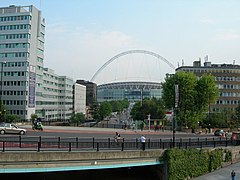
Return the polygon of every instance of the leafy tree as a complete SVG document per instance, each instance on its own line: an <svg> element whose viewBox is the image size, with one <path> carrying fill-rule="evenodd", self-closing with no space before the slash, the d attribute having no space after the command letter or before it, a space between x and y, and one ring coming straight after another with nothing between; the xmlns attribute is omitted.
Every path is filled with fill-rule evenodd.
<svg viewBox="0 0 240 180"><path fill-rule="evenodd" d="M210 102L214 102L218 96L218 90L214 78L210 75L206 74L199 78L196 77L193 73L185 72L177 72L175 75L167 76L163 85L163 99L166 109L173 109L175 106L175 85L178 84L179 92L179 100L177 109L174 110L177 116L177 121L180 125L184 125L194 129L198 124L199 120L204 116L204 114L208 108Z"/></svg>
<svg viewBox="0 0 240 180"><path fill-rule="evenodd" d="M31 120L34 120L38 118L39 117L35 114L31 114Z"/></svg>
<svg viewBox="0 0 240 180"><path fill-rule="evenodd" d="M133 107L130 113L131 117L135 120L142 120L142 121L147 118L147 115L151 114L151 118L156 119L163 119L165 115L164 114L165 111L162 100L154 98L150 99L145 98L143 101L142 105L141 102L136 102Z"/></svg>
<svg viewBox="0 0 240 180"><path fill-rule="evenodd" d="M77 114L72 114L71 118L70 116L70 121L73 123L77 123L77 127L80 122L80 124L85 122L85 115L82 113L75 113Z"/></svg>
<svg viewBox="0 0 240 180"><path fill-rule="evenodd" d="M14 122L20 119L19 118L17 115L7 114L5 117L5 122L10 123Z"/></svg>
<svg viewBox="0 0 240 180"><path fill-rule="evenodd" d="M100 107L98 103L97 102L93 102L90 109L92 110L90 112L92 116L95 120L100 121L100 117L99 108Z"/></svg>
<svg viewBox="0 0 240 180"><path fill-rule="evenodd" d="M106 101L101 103L99 108L100 120L102 120L106 117L110 115L112 111L112 108L109 102Z"/></svg>

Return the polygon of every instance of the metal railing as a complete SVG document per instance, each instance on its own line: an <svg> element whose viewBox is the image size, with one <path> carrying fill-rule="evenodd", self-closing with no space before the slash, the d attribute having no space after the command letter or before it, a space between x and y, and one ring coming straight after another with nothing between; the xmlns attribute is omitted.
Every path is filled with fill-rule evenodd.
<svg viewBox="0 0 240 180"><path fill-rule="evenodd" d="M38 151L36 152L45 151L69 151L67 152L76 151L105 151L118 150L122 151L131 150L141 150L142 144L138 139L124 139L124 138L117 142L114 141L114 139L107 138L103 139L89 138L79 138L77 137L73 138L51 137L34 136L32 137L17 136L13 137L8 137L0 138L0 152L13 151ZM221 147L225 147L230 146L239 145L240 143L239 141L234 141L228 138L197 138L181 139L175 139L175 145L172 139L146 139L145 146L146 150L157 149L166 149L175 147L180 149L183 148L188 148Z"/></svg>

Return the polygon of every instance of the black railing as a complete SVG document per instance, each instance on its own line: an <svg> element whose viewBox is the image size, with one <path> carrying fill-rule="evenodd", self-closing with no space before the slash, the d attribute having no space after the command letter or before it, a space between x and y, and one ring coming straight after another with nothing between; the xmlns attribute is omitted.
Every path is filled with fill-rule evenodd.
<svg viewBox="0 0 240 180"><path fill-rule="evenodd" d="M36 152L45 151L98 151L102 151L117 150L121 151L130 150L141 150L142 144L138 139L122 139L116 143L113 139L107 138L103 139L89 138L80 138L76 137L74 138L52 137L41 137L43 136L35 137L16 136L14 137L8 137L0 138L0 152L13 151L38 151ZM239 145L240 141L233 141L228 138L197 138L181 139L175 139L174 145L172 139L146 139L145 146L146 150L155 149L179 148L190 148L219 147Z"/></svg>

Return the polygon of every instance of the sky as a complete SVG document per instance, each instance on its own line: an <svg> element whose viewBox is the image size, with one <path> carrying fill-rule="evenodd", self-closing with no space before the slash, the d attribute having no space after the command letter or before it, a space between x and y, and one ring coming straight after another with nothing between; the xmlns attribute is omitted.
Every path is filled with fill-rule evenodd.
<svg viewBox="0 0 240 180"><path fill-rule="evenodd" d="M176 67L183 65L191 66L193 61L201 59L204 63L204 58L207 54L210 62L217 64L223 63L236 64L240 64L240 0L70 0L0 0L0 6L5 7L12 5L33 5L42 11L42 17L45 18L46 26L44 66L53 69L56 74L72 77L75 80L80 79L91 80L94 74L108 61L123 52L133 50L144 50L156 53L167 60ZM147 54L141 53L131 53L115 59L110 63L98 74L94 80L98 84L107 83L117 81L142 80L155 81L162 81L167 73L174 73L174 69L162 60Z"/></svg>

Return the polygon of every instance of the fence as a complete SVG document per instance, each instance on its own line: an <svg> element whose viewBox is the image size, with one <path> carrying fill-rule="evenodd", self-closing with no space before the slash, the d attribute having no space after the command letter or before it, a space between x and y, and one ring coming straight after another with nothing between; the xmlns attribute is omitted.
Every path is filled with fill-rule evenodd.
<svg viewBox="0 0 240 180"><path fill-rule="evenodd" d="M34 136L32 137L17 136L13 137L8 137L0 138L0 152L13 151L38 151L36 152L45 151L98 151L105 151L118 150L122 151L129 150L141 150L142 143L137 139L122 139L116 143L113 139L107 138L108 139L85 138L72 138L50 137ZM156 149L179 148L192 148L215 147L225 147L229 146L238 145L240 141L233 141L232 139L224 138L191 138L187 139L176 139L174 144L172 139L146 139L145 146L146 150L149 149Z"/></svg>

